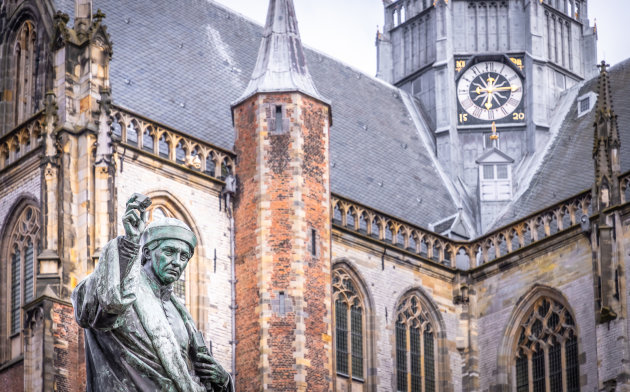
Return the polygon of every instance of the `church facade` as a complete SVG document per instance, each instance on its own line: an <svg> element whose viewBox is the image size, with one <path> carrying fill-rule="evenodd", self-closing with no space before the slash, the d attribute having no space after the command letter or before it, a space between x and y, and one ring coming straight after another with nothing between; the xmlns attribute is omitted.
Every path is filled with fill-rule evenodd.
<svg viewBox="0 0 630 392"><path fill-rule="evenodd" d="M176 217L190 226L200 242L185 274L173 292L184 301L215 358L233 374L238 391L630 391L630 331L626 262L630 262L630 62L596 67L596 29L589 24L587 0L384 0L385 25L376 35L378 73L375 79L302 45L292 0L271 0L264 28L213 1L5 0L0 3L0 385L12 391L77 391L85 389L83 332L75 322L69 296L77 283L93 270L107 241L122 233L121 214L130 195L137 191L152 198L149 217Z"/></svg>

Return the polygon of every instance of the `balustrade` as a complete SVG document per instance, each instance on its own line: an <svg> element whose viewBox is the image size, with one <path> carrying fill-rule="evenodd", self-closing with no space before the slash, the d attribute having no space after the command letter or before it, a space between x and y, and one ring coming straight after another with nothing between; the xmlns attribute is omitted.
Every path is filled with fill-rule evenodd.
<svg viewBox="0 0 630 392"><path fill-rule="evenodd" d="M232 172L234 161L232 153L168 127L158 124L140 116L134 114L122 108L114 106L112 110L112 136L114 140L137 148L193 170L198 171L215 178L222 180Z"/></svg>
<svg viewBox="0 0 630 392"><path fill-rule="evenodd" d="M507 226L500 228L472 241L456 241L387 215L336 195L332 195L333 224L368 236L380 241L406 250L426 259L454 268L472 268L508 255L520 249L558 233L580 223L581 216L591 216L591 191L586 191L517 221ZM628 200L628 194L630 186L630 173L620 177L624 201Z"/></svg>

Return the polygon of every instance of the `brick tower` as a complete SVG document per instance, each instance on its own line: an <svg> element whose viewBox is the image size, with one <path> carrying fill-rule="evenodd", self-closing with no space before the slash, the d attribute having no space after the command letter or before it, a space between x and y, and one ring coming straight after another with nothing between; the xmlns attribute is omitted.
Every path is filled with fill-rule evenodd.
<svg viewBox="0 0 630 392"><path fill-rule="evenodd" d="M329 128L331 121L330 105L320 95L314 85L308 70L300 38L292 0L270 0L268 15L257 60L250 83L241 98L232 105L236 133L235 148L238 158L235 170L239 183L239 191L235 206L236 274L237 278L237 318L236 380L238 390L247 391L269 390L280 391L323 391L332 389L332 374L330 254Z"/></svg>

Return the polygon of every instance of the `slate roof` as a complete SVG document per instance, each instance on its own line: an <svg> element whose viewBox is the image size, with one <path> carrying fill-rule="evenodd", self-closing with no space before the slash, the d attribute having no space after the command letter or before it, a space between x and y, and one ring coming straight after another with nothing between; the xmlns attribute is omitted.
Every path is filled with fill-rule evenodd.
<svg viewBox="0 0 630 392"><path fill-rule="evenodd" d="M110 74L114 102L133 111L224 148L232 150L234 137L229 106L244 92L252 74L262 36L262 27L215 3L205 0L94 0L94 10L100 8L108 15L104 21L114 43ZM308 66L318 91L332 103L333 125L331 132L331 188L333 192L425 227L458 211L422 142L397 89L315 51L306 49ZM66 13L73 15L73 1L53 0Z"/></svg>
<svg viewBox="0 0 630 392"><path fill-rule="evenodd" d="M597 93L598 76L589 80L581 87L576 99L566 116L557 136L534 176L527 191L510 205L506 213L496 222L495 227L500 227L590 188L594 180L594 163L592 157L594 133L595 108L581 117L577 117L578 98L590 92ZM618 115L618 121L621 143L620 159L622 173L630 170L630 87L630 58L609 69L610 82L614 112Z"/></svg>

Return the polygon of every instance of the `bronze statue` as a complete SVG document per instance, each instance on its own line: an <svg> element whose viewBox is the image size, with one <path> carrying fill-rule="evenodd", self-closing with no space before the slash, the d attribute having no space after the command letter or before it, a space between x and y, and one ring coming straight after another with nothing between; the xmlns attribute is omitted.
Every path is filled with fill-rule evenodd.
<svg viewBox="0 0 630 392"><path fill-rule="evenodd" d="M149 198L135 193L128 202L123 220L125 234L109 242L104 248L94 272L81 281L71 295L78 324L84 328L87 375L87 391L159 391L180 392L233 391L231 377L212 357L186 308L172 293L173 285L184 271L195 249L197 238L186 224L174 218L163 218L147 225Z"/></svg>

